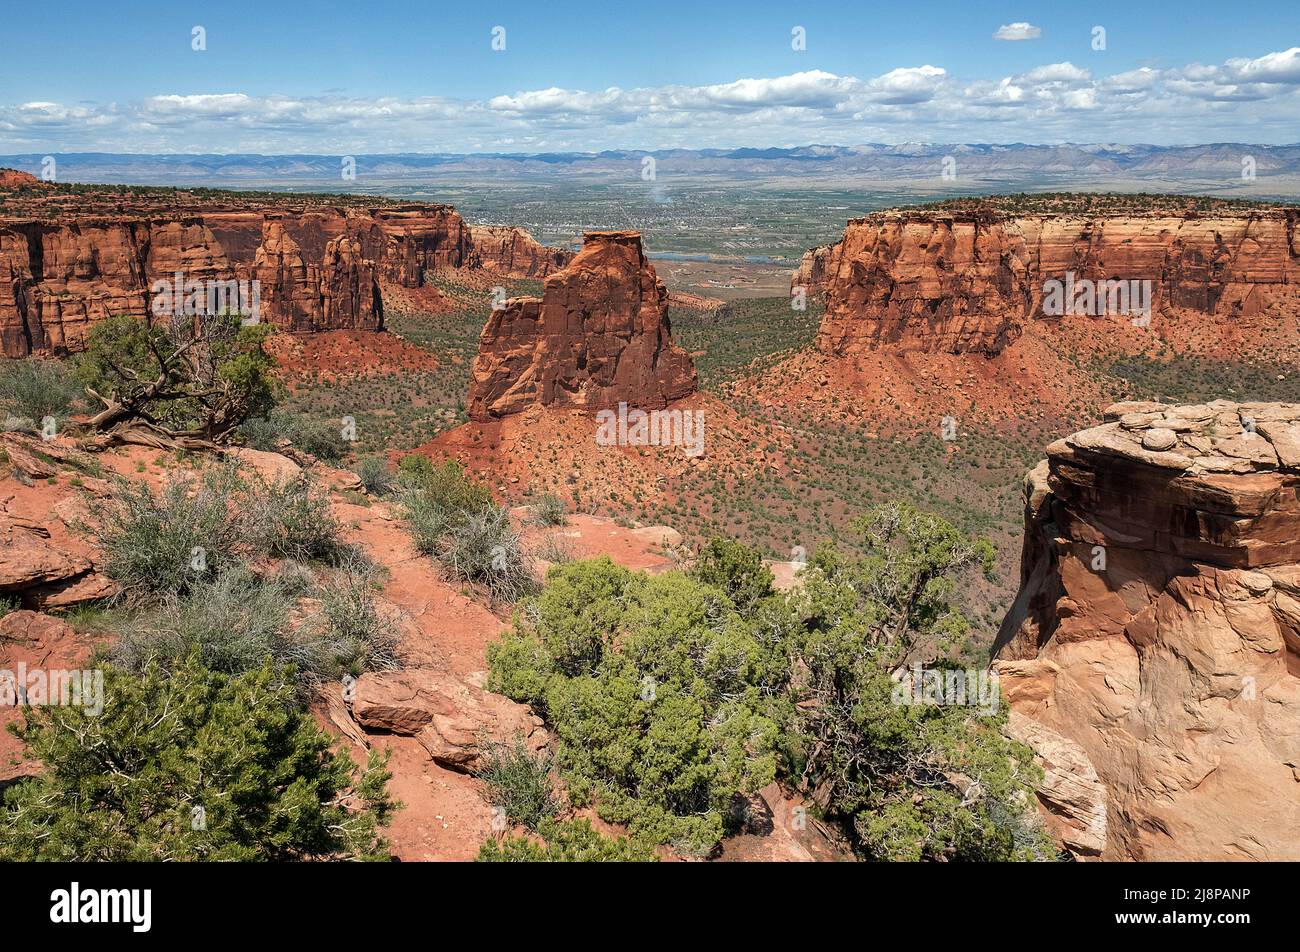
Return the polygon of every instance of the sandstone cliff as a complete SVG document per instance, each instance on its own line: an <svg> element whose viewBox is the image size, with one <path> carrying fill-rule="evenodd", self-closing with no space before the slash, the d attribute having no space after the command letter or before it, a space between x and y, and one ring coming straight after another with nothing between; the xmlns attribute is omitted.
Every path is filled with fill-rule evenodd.
<svg viewBox="0 0 1300 952"><path fill-rule="evenodd" d="M1020 591L998 637L995 663L1012 710L1080 745L1109 795L1105 858L1155 860L1300 860L1300 404L1237 404L1220 401L1204 405L1118 404L1107 411L1107 423L1056 442L1026 481L1026 527Z"/></svg>
<svg viewBox="0 0 1300 952"><path fill-rule="evenodd" d="M520 278L540 279L565 266L573 259L573 252L541 245L526 230L516 227L475 225L470 227L472 250L468 265L502 275Z"/></svg>
<svg viewBox="0 0 1300 952"><path fill-rule="evenodd" d="M667 313L667 291L643 253L640 235L634 232L593 232L585 235L583 248L565 268L547 277L542 298L514 298L492 313L483 330L472 374L469 411L472 419L482 421L522 411L533 405L578 407L592 410L616 407L621 401L642 409L657 408L697 390L696 374L690 356L672 341Z"/></svg>
<svg viewBox="0 0 1300 952"><path fill-rule="evenodd" d="M1210 211L1023 214L977 207L885 212L849 222L839 243L807 252L791 285L825 297L826 310L816 345L826 354L842 356L885 347L900 351L997 354L1020 335L1029 321L1055 317L1044 310L1044 282L1052 279L1151 281L1152 314L1169 320L1200 313L1229 318L1274 313L1293 322L1300 305L1300 210L1228 206Z"/></svg>
<svg viewBox="0 0 1300 952"><path fill-rule="evenodd" d="M63 354L83 349L90 325L110 315L127 314L147 320L153 312L153 286L181 274L186 281L259 281L259 320L290 331L338 329L375 330L383 328L382 283L415 289L424 285L426 272L454 268L489 268L502 277L538 277L553 269L566 252L543 248L518 229L478 229L482 241L450 205L405 205L392 208L318 205L293 208L264 202L262 207L229 207L209 201L171 208L128 205L114 214L101 202L92 214L76 214L63 204L50 214L35 207L30 214L0 216L0 353L11 358L31 354Z"/></svg>

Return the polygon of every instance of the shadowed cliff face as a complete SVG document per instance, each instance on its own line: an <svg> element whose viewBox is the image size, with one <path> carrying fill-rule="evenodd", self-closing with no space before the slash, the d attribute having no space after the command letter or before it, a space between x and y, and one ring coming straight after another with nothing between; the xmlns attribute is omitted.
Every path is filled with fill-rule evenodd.
<svg viewBox="0 0 1300 952"><path fill-rule="evenodd" d="M1240 404L1218 401L1205 405L1119 404L1107 410L1107 423L1058 441L1026 481L1026 529L1020 591L997 639L995 665L1011 708L1078 744L1090 759L1109 796L1107 859L1300 859L1300 404Z"/></svg>
<svg viewBox="0 0 1300 952"><path fill-rule="evenodd" d="M1297 284L1300 279L1300 211L1265 209L1207 214L1127 215L1047 214L1014 216L998 212L895 211L849 222L841 242L807 252L792 284L825 297L826 311L816 345L827 355L849 355L882 348L904 351L996 354L1019 337L1028 321L1053 318L1044 304L1045 281L1150 281L1153 312L1168 317L1199 314L1254 316L1276 308L1280 317L1294 321L1300 306Z"/></svg>
<svg viewBox="0 0 1300 952"><path fill-rule="evenodd" d="M62 213L52 220L12 218L0 220L0 352L9 357L76 352L84 348L89 328L97 321L116 313L150 319L156 282L181 280L198 282L259 281L261 321L286 330L306 332L333 329L378 330L384 326L380 282L414 288L424 285L426 272L465 267L489 268L502 277L538 277L554 269L567 253L545 248L517 229L481 229L481 247L472 230L451 206L406 206L389 209L319 207L297 211L277 208L140 212L79 218Z"/></svg>
<svg viewBox="0 0 1300 952"><path fill-rule="evenodd" d="M547 278L542 298L514 298L494 310L482 332L472 375L469 412L478 422L522 411L533 405L578 407L590 410L613 408L623 401L633 408L659 408L698 389L695 370L689 355L672 341L667 313L667 291L642 251L640 235L634 232L598 232L585 234L583 248L566 267Z"/></svg>

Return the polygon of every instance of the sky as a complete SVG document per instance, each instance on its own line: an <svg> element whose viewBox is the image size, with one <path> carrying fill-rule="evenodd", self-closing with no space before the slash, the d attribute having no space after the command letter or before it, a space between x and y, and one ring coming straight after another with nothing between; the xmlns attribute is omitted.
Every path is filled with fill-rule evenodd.
<svg viewBox="0 0 1300 952"><path fill-rule="evenodd" d="M317 2L95 2L28 4L20 21L9 18L0 61L0 152L236 153L535 152L921 142L1140 143L1180 145L1230 141L1272 144L1300 143L1300 4L1295 0L1001 3L976 0L824 3L639 0L532 0L526 3Z"/></svg>

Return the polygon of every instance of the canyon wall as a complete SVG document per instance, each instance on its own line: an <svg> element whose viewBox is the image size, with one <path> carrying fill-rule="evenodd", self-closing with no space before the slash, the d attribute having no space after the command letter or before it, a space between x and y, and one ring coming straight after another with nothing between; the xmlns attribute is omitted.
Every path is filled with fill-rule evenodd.
<svg viewBox="0 0 1300 952"><path fill-rule="evenodd" d="M807 251L791 285L825 298L826 309L816 344L829 355L848 355L887 346L902 351L997 354L1020 335L1029 321L1057 316L1044 313L1044 282L1072 275L1075 281L1151 281L1153 315L1170 318L1196 313L1229 318L1274 313L1294 322L1300 310L1300 209L1239 209L1203 214L1013 214L992 210L946 211L922 210L881 213L849 222L839 243Z"/></svg>
<svg viewBox="0 0 1300 952"><path fill-rule="evenodd" d="M469 410L472 420L483 421L522 411L533 405L575 407L593 410L616 407L621 401L642 409L659 408L696 390L698 381L690 356L672 341L668 317L667 291L643 253L640 234L626 231L586 233L582 250L562 269L547 277L542 298L513 298L493 312L481 333L479 352L472 370Z"/></svg>
<svg viewBox="0 0 1300 952"><path fill-rule="evenodd" d="M470 227L472 249L467 262L468 266L515 278L540 279L568 264L574 256L573 252L540 244L525 229L509 226L474 225Z"/></svg>
<svg viewBox="0 0 1300 952"><path fill-rule="evenodd" d="M1105 424L1057 441L1026 481L1026 524L1020 591L998 636L994 662L1012 710L1080 746L1109 795L1102 858L1145 860L1300 860L1300 404L1240 404L1218 401L1206 405L1119 404L1107 410Z"/></svg>
<svg viewBox="0 0 1300 952"><path fill-rule="evenodd" d="M289 331L340 329L376 330L383 328L382 282L420 288L427 272L455 268L486 268L503 277L537 278L558 267L567 253L542 247L519 229L473 229L448 205L379 208L314 206L306 209L216 207L72 216L0 218L0 352L12 358L32 354L65 354L83 349L90 326L109 315L126 314L146 320L152 316L154 282L173 282L178 272L187 281L259 281L260 289L259 320Z"/></svg>

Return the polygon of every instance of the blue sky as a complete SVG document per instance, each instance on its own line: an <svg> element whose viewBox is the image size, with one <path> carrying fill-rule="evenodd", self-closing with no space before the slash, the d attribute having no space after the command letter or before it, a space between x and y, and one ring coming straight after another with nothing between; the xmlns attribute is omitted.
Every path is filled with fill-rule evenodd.
<svg viewBox="0 0 1300 952"><path fill-rule="evenodd" d="M9 32L0 66L0 153L48 150L211 152L530 151L918 141L1104 141L1179 144L1230 139L1276 143L1300 141L1300 5L1293 0L1048 3L921 2L917 3L537 2L523 3L128 3L48 3L28 6L20 30ZM792 50L791 29L805 28L807 50ZM492 50L492 28L505 27L505 51ZM206 30L206 50L191 49L194 26ZM1094 26L1105 27L1105 50L1092 49Z"/></svg>

